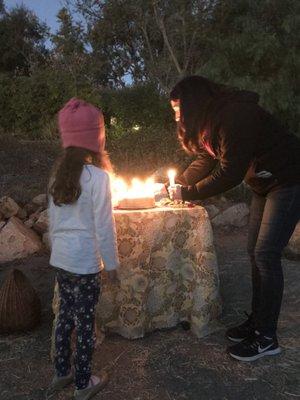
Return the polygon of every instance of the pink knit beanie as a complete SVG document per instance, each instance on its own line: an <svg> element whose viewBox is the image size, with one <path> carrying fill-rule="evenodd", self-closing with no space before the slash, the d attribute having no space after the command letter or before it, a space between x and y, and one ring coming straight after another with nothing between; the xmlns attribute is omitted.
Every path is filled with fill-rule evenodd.
<svg viewBox="0 0 300 400"><path fill-rule="evenodd" d="M60 111L58 117L59 128L63 147L66 148L72 146L85 148L97 153L103 151L105 146L105 130L103 114L101 110L88 103L76 98L71 98Z"/></svg>

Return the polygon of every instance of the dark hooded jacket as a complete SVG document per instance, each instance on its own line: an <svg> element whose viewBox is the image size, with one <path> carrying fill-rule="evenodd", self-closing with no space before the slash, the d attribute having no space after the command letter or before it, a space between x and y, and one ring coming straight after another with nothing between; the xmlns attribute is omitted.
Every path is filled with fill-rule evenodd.
<svg viewBox="0 0 300 400"><path fill-rule="evenodd" d="M203 143L203 148L199 152L198 157L184 172L176 181L183 185L182 192L183 200L201 200L224 192L234 187L244 181L258 194L265 195L271 190L279 186L289 185L300 183L300 141L296 136L291 134L268 112L258 105L259 96L254 92L238 91L227 99L214 116L212 129L214 133L208 147L207 143Z"/></svg>

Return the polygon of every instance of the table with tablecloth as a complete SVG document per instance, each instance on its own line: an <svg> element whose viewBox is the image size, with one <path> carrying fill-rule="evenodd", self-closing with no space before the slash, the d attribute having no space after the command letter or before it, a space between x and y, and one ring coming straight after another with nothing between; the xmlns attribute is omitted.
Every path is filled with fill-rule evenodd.
<svg viewBox="0 0 300 400"><path fill-rule="evenodd" d="M216 320L221 311L221 305L219 293L219 281L217 260L213 243L213 234L207 211L202 207L159 207L147 210L115 210L114 214L116 223L120 264L120 268L118 274L120 283L116 286L103 279L101 299L97 308L96 322L99 329L118 333L124 337L132 339L142 337L148 332L158 329L173 327L184 321L199 338L217 328Z"/></svg>
<svg viewBox="0 0 300 400"><path fill-rule="evenodd" d="M190 328L197 337L201 337L215 330L219 327L217 319L221 312L221 303L219 293L219 281L217 260L213 243L213 234L209 218L205 209L199 206L193 207L179 206L156 208L145 210L114 210L116 224L120 262L120 267L118 271L119 284L111 284L103 273L102 280L101 297L97 307L96 316L96 322L97 332L115 332L126 338L133 339L143 337L146 333L159 329L171 328L181 323ZM53 302L53 309L56 316L59 304L56 285Z"/></svg>

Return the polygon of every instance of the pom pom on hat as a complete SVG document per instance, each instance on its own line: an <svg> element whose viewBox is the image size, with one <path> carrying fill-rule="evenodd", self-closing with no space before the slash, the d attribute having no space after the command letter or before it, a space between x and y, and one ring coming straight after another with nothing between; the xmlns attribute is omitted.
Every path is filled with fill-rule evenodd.
<svg viewBox="0 0 300 400"><path fill-rule="evenodd" d="M102 111L94 106L82 100L75 98L71 98L60 111L58 117L58 121L63 147L66 148L71 146L85 148L97 153L103 151L105 146L105 129Z"/></svg>

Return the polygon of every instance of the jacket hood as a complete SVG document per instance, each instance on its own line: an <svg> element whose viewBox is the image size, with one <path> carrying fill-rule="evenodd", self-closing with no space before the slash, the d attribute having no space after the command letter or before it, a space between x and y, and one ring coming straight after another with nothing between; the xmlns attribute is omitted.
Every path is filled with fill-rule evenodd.
<svg viewBox="0 0 300 400"><path fill-rule="evenodd" d="M235 92L234 91L232 98L235 101L246 103L256 103L256 105L259 101L259 96L256 92L244 90L239 90Z"/></svg>

